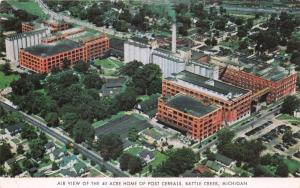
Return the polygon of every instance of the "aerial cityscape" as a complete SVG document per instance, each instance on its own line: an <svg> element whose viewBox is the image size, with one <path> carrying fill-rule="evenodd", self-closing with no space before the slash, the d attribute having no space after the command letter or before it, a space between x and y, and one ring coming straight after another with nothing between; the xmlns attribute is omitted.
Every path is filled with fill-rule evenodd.
<svg viewBox="0 0 300 188"><path fill-rule="evenodd" d="M0 0L0 177L300 177L300 2L291 0L102 0L71 1L67 0Z"/></svg>

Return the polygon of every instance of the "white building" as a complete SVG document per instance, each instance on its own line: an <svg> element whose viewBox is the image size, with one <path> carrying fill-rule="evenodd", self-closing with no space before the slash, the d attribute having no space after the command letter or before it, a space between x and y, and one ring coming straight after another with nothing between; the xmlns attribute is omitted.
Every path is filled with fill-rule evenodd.
<svg viewBox="0 0 300 188"><path fill-rule="evenodd" d="M42 38L50 35L50 30L47 28L42 28L37 30L15 34L7 36L5 40L6 50L7 59L8 59L13 62L17 62L18 60L19 51L21 48L25 48L36 45L41 44L41 42Z"/></svg>

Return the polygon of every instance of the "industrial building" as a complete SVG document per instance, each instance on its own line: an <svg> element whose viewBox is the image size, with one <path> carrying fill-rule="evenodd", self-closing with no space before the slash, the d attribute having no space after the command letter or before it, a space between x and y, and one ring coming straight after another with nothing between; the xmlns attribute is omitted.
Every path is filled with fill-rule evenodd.
<svg viewBox="0 0 300 188"><path fill-rule="evenodd" d="M9 35L5 38L5 42L7 59L8 59L13 62L18 62L19 58L19 53L20 49L30 47L36 45L41 44L43 36L44 37L46 37L50 35L50 30L46 28L43 28L39 29L22 33Z"/></svg>
<svg viewBox="0 0 300 188"><path fill-rule="evenodd" d="M158 109L157 118L159 121L169 125L174 128L184 132L192 138L196 140L202 140L215 133L220 129L222 125L223 119L222 107L214 105L210 102L206 101L201 101L193 97L187 95L177 94L174 96L169 96L165 95L158 100Z"/></svg>
<svg viewBox="0 0 300 188"><path fill-rule="evenodd" d="M69 28L69 24L67 22L63 21L58 21L53 19L49 19L49 20L40 21L26 22L22 22L21 27L22 32L26 32L38 29L45 27L48 27L52 33L53 32L62 31L67 29Z"/></svg>
<svg viewBox="0 0 300 188"><path fill-rule="evenodd" d="M109 49L109 41L106 35L98 33L91 33L84 31L86 32L81 32L68 38L47 44L42 44L27 48L21 49L19 55L20 66L28 69L35 72L40 73L46 73L50 72L53 68L57 68L62 66L64 61L68 61L71 65L75 62L81 60L85 62L99 58L105 56Z"/></svg>
<svg viewBox="0 0 300 188"><path fill-rule="evenodd" d="M220 79L224 81L252 91L254 99L265 98L266 102L270 103L279 99L285 96L293 94L296 92L297 73L294 69L294 66L291 65L286 68L281 66L276 63L270 63L253 61L251 62L247 61L247 63L243 64L243 60L239 63L244 65L238 69L229 67L225 67L220 70Z"/></svg>
<svg viewBox="0 0 300 188"><path fill-rule="evenodd" d="M186 71L183 71L171 77L165 78L162 83L162 96L173 96L179 93L182 94L191 96L203 101L211 102L213 104L221 106L223 110L223 117L225 124L231 124L237 121L249 116L251 112L252 91L240 88L230 84L217 80L216 80Z"/></svg>

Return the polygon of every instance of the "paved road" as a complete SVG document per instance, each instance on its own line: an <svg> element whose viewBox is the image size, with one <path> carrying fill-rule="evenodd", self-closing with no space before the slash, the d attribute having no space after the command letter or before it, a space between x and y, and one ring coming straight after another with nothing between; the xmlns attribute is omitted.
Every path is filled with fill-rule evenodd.
<svg viewBox="0 0 300 188"><path fill-rule="evenodd" d="M119 177L129 177L129 175L118 168L109 163L104 161L98 154L92 151L91 151L79 144L75 144L73 140L72 139L53 130L43 123L34 118L27 114L19 111L25 120L32 125L38 128L44 132L50 135L65 144L67 144L71 142L74 143L74 148L78 148L78 151L92 161L93 161L97 164L102 166L103 165L106 169L114 174ZM12 111L17 111L15 108L6 103L2 101L0 101L0 105L7 110Z"/></svg>
<svg viewBox="0 0 300 188"><path fill-rule="evenodd" d="M282 12L283 11L287 12L288 14L292 14L297 15L295 14L300 14L300 10L298 9L293 9L295 10L284 8L256 8L246 7L242 7L226 6L225 4L224 8L229 11L245 12L254 13L260 13L271 14L273 13L278 14Z"/></svg>

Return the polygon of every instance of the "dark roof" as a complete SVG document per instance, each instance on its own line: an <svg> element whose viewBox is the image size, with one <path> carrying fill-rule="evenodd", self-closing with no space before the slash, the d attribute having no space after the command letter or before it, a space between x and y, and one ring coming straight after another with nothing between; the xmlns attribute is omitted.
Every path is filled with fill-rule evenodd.
<svg viewBox="0 0 300 188"><path fill-rule="evenodd" d="M132 37L131 39L135 41L140 43L147 44L149 43L149 40L145 38L137 37Z"/></svg>
<svg viewBox="0 0 300 188"><path fill-rule="evenodd" d="M205 52L200 52L193 50L191 51L192 53L191 59L193 60L197 60L202 57L204 56L208 56L205 54L203 53Z"/></svg>
<svg viewBox="0 0 300 188"><path fill-rule="evenodd" d="M166 104L171 107L183 112L186 113L190 114L194 116L200 117L212 112L217 109L217 106L216 106L212 104L205 104L199 100L196 99L190 96L179 94L175 95L177 96L169 97L166 96L161 98L164 100L165 100Z"/></svg>
<svg viewBox="0 0 300 188"><path fill-rule="evenodd" d="M249 92L249 91L224 82L222 82L218 80L210 80L210 78L206 77L196 74L187 71L183 71L179 73L178 73L175 78L169 77L165 79L170 80L175 80L177 79L193 84L193 85L208 89L212 91L216 92L220 94L227 95L232 92L232 96L241 94L245 94ZM209 82L211 81L212 83Z"/></svg>
<svg viewBox="0 0 300 188"><path fill-rule="evenodd" d="M41 44L34 46L26 48L25 47L25 51L37 56L45 56L45 57L54 55L62 52L69 51L75 48L79 48L80 46L77 42L70 40L66 39L57 42L53 44Z"/></svg>
<svg viewBox="0 0 300 188"><path fill-rule="evenodd" d="M48 142L45 146L46 149L49 149L55 147L55 144L52 142Z"/></svg>
<svg viewBox="0 0 300 188"><path fill-rule="evenodd" d="M221 154L218 153L216 154L215 155L216 160L225 165L228 166L233 162L235 161Z"/></svg>
<svg viewBox="0 0 300 188"><path fill-rule="evenodd" d="M145 158L149 156L150 159L153 159L155 156L153 152L145 149L143 150L138 154L140 156L138 157Z"/></svg>
<svg viewBox="0 0 300 188"><path fill-rule="evenodd" d="M60 156L61 153L65 153L63 152L65 151L59 148L56 148L53 152L53 154L56 160L57 159L63 157L63 156L64 155Z"/></svg>
<svg viewBox="0 0 300 188"><path fill-rule="evenodd" d="M23 125L22 123L17 123L19 124L11 125L10 125L7 127L6 128L9 133L14 134L20 133L22 131Z"/></svg>
<svg viewBox="0 0 300 188"><path fill-rule="evenodd" d="M122 87L126 79L124 78L108 78L107 80L106 78L105 84L103 86L106 88L111 88Z"/></svg>
<svg viewBox="0 0 300 188"><path fill-rule="evenodd" d="M112 37L109 41L110 48L116 49L122 51L124 50L124 43L125 41L121 39L113 38Z"/></svg>

